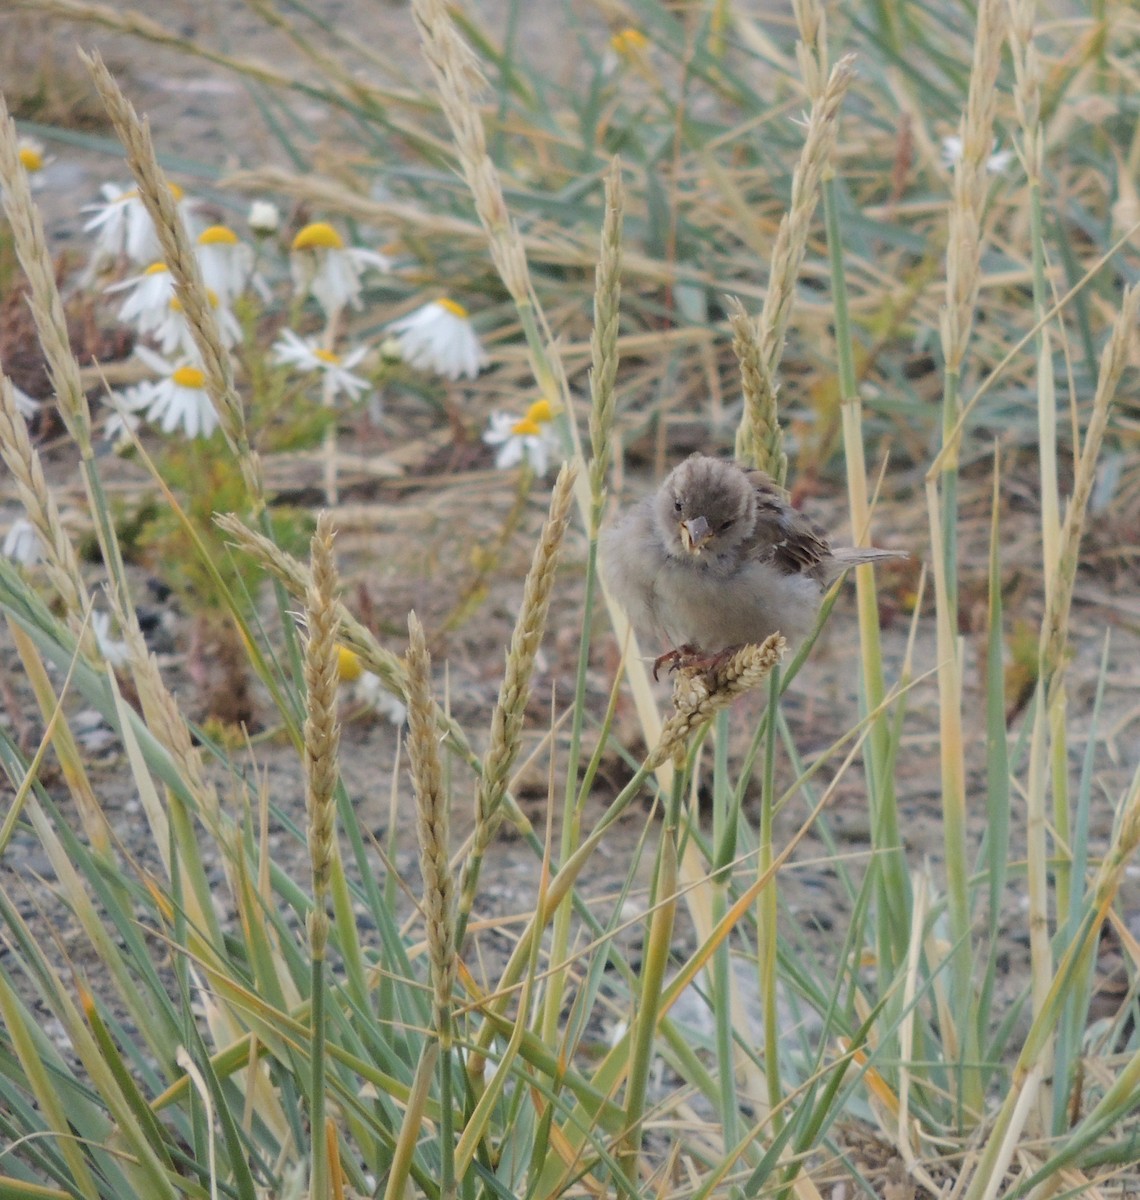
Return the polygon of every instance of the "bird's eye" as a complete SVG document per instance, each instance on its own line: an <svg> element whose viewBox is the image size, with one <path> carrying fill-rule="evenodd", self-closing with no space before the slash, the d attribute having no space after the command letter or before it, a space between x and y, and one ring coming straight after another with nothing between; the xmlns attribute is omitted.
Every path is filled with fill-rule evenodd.
<svg viewBox="0 0 1140 1200"><path fill-rule="evenodd" d="M683 505L681 499L674 499L674 509L676 513L681 513L683 510Z"/></svg>
<svg viewBox="0 0 1140 1200"><path fill-rule="evenodd" d="M735 523L735 519L729 519L724 521L718 528L718 532L722 533L728 530Z"/></svg>

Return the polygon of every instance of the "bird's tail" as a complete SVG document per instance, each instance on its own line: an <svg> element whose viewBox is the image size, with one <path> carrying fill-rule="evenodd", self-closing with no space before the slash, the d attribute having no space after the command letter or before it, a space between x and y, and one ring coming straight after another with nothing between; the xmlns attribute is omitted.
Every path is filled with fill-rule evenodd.
<svg viewBox="0 0 1140 1200"><path fill-rule="evenodd" d="M831 547L829 559L820 565L827 567L823 584L828 585L850 568L867 563L911 558L909 552L865 547Z"/></svg>

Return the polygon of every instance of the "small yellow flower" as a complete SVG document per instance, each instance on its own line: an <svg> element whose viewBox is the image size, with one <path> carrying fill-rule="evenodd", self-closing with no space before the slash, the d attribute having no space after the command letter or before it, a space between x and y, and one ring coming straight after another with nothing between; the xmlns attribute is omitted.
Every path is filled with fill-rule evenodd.
<svg viewBox="0 0 1140 1200"><path fill-rule="evenodd" d="M501 469L506 469L526 461L538 476L544 476L550 464L560 454L560 443L550 426L555 410L548 400L541 399L531 404L521 420L508 413L496 412L491 415L489 426L483 436L484 442L495 448L495 463Z"/></svg>
<svg viewBox="0 0 1140 1200"><path fill-rule="evenodd" d="M18 142L18 153L20 162L29 175L33 174L42 170L45 164L44 148L42 143L30 137L19 137Z"/></svg>
<svg viewBox="0 0 1140 1200"><path fill-rule="evenodd" d="M363 665L358 655L348 647L338 644L337 653L338 675L340 680L347 683L355 682L363 675L364 671Z"/></svg>
<svg viewBox="0 0 1140 1200"><path fill-rule="evenodd" d="M624 59L632 59L641 55L646 51L649 45L649 41L645 34L635 28L629 27L614 34L610 42L611 48Z"/></svg>
<svg viewBox="0 0 1140 1200"><path fill-rule="evenodd" d="M195 250L207 288L212 288L228 303L243 291L250 278L254 263L254 253L252 247L242 243L236 233L226 225L216 224L208 227L198 236Z"/></svg>

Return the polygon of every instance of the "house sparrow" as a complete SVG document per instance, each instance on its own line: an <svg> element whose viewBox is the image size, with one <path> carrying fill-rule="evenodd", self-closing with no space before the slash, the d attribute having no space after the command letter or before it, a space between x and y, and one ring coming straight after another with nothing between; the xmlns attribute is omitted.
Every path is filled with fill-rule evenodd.
<svg viewBox="0 0 1140 1200"><path fill-rule="evenodd" d="M676 648L660 657L654 665L706 665L709 659L746 643L761 643L777 630L792 644L812 631L825 589L849 567L870 561L908 556L892 551L830 546L825 532L788 502L784 493L765 472L747 469L736 463L694 453L672 471L655 494L642 500L601 533L601 547L604 580L639 634L663 637Z"/></svg>

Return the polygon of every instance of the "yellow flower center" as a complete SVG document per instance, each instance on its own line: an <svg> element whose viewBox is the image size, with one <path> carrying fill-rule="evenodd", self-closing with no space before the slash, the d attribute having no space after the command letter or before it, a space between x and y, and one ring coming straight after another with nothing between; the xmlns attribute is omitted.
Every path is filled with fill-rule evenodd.
<svg viewBox="0 0 1140 1200"><path fill-rule="evenodd" d="M529 414L514 425L511 431L513 435L522 436L536 436L540 435L541 431L540 425Z"/></svg>
<svg viewBox="0 0 1140 1200"><path fill-rule="evenodd" d="M19 148L19 158L22 165L28 173L35 173L43 168L43 155L36 147L25 145Z"/></svg>
<svg viewBox="0 0 1140 1200"><path fill-rule="evenodd" d="M524 419L537 424L550 422L554 415L554 409L548 400L541 399L531 404Z"/></svg>
<svg viewBox="0 0 1140 1200"><path fill-rule="evenodd" d="M130 200L139 199L139 193L137 188L133 188L121 194L115 202L125 202ZM183 189L175 183L168 181L168 188L173 198L177 201L181 201L184 195Z"/></svg>
<svg viewBox="0 0 1140 1200"><path fill-rule="evenodd" d="M445 310L455 316L463 320L468 319L468 311L460 304L448 298L441 298L436 302Z"/></svg>
<svg viewBox="0 0 1140 1200"><path fill-rule="evenodd" d="M295 236L292 243L292 250L315 249L344 249L344 243L337 231L329 224L325 222L316 222L305 226Z"/></svg>
<svg viewBox="0 0 1140 1200"><path fill-rule="evenodd" d="M360 678L363 673L363 665L358 655L347 647L337 644L337 666L339 678L345 682L352 682Z"/></svg>
<svg viewBox="0 0 1140 1200"><path fill-rule="evenodd" d="M626 28L613 35L611 39L611 46L614 51L623 57L628 58L647 49L649 43L646 35L634 28Z"/></svg>
<svg viewBox="0 0 1140 1200"><path fill-rule="evenodd" d="M202 245L212 245L216 244L235 245L239 243L238 237L228 226L217 224L206 228L198 237L198 243Z"/></svg>
<svg viewBox="0 0 1140 1200"><path fill-rule="evenodd" d="M146 268L144 275L150 276L165 273L169 270L167 266L164 262L155 262Z"/></svg>
<svg viewBox="0 0 1140 1200"><path fill-rule="evenodd" d="M204 372L196 367L185 365L175 369L171 376L172 381L178 386L191 389L202 389L205 382Z"/></svg>
<svg viewBox="0 0 1140 1200"><path fill-rule="evenodd" d="M220 303L217 293L212 289L207 289L206 293L208 302L211 308L218 308ZM169 302L169 307L172 312L180 312L184 311L183 305L178 296L174 295Z"/></svg>
<svg viewBox="0 0 1140 1200"><path fill-rule="evenodd" d="M340 361L340 356L333 352L325 349L315 348L312 352L316 358L325 363L331 365L338 365Z"/></svg>

